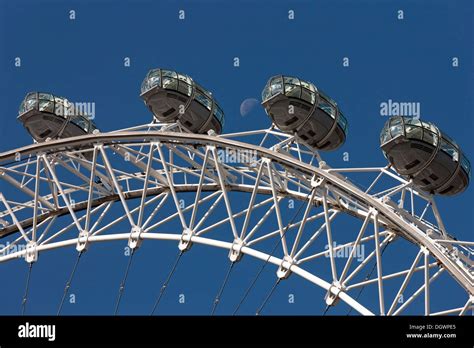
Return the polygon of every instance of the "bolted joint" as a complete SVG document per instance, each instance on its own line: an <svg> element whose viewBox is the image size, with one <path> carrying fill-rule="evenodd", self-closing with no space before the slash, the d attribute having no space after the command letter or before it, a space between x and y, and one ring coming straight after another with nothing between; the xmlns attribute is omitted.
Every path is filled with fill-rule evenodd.
<svg viewBox="0 0 474 348"><path fill-rule="evenodd" d="M325 161L319 161L319 168L322 169L329 169L329 167Z"/></svg>
<svg viewBox="0 0 474 348"><path fill-rule="evenodd" d="M180 239L178 247L180 251L184 252L189 250L191 248L192 244L191 239L194 233L195 232L188 228L187 228L185 229L184 229Z"/></svg>
<svg viewBox="0 0 474 348"><path fill-rule="evenodd" d="M295 260L288 255L286 257L285 255L277 271L277 277L280 279L286 279L291 275L292 271L291 272L291 267L295 262Z"/></svg>
<svg viewBox="0 0 474 348"><path fill-rule="evenodd" d="M376 215L377 217L379 213L378 210L373 207L370 207L368 211L368 213L372 215L372 218L376 217Z"/></svg>
<svg viewBox="0 0 474 348"><path fill-rule="evenodd" d="M87 250L89 243L88 239L89 235L88 231L82 230L79 234L76 246L76 250L79 252L82 252Z"/></svg>
<svg viewBox="0 0 474 348"><path fill-rule="evenodd" d="M432 239L443 239L443 236L438 232L430 228L426 230L426 235Z"/></svg>
<svg viewBox="0 0 474 348"><path fill-rule="evenodd" d="M235 238L233 242L231 248L230 248L228 256L231 262L235 262L240 261L241 257L242 259L243 254L241 251L242 247L245 245L243 241L239 238Z"/></svg>
<svg viewBox="0 0 474 348"><path fill-rule="evenodd" d="M454 247L450 250L449 254L453 259L457 261L458 259L459 261L459 253L460 253L459 249L455 246L452 246Z"/></svg>
<svg viewBox="0 0 474 348"><path fill-rule="evenodd" d="M311 180L311 187L314 188L321 186L321 184L324 182L324 178L313 176Z"/></svg>
<svg viewBox="0 0 474 348"><path fill-rule="evenodd" d="M342 291L343 293L345 289L338 281L336 281L331 284L325 297L325 301L328 306L333 306L337 304L340 298L339 299L339 295Z"/></svg>
<svg viewBox="0 0 474 348"><path fill-rule="evenodd" d="M397 239L398 238L399 238L397 234L392 232L389 235L389 237L388 242L390 243Z"/></svg>
<svg viewBox="0 0 474 348"><path fill-rule="evenodd" d="M37 243L34 241L29 241L26 246L26 253L25 258L26 262L31 263L36 262L38 258Z"/></svg>
<svg viewBox="0 0 474 348"><path fill-rule="evenodd" d="M141 227L137 226L133 226L131 230L130 235L128 241L128 247L132 250L133 250L140 247L142 242L141 235L143 231L143 229Z"/></svg>
<svg viewBox="0 0 474 348"><path fill-rule="evenodd" d="M421 252L425 255L429 255L429 251L425 246L421 246L420 248Z"/></svg>
<svg viewBox="0 0 474 348"><path fill-rule="evenodd" d="M212 152L213 151L217 150L216 149L216 146L214 145L206 145L206 149L207 149Z"/></svg>

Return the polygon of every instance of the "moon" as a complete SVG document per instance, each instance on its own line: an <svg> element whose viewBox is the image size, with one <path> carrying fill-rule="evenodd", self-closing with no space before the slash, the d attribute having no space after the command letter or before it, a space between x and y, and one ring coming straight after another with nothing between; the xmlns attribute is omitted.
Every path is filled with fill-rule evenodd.
<svg viewBox="0 0 474 348"><path fill-rule="evenodd" d="M241 103L240 108L240 113L242 117L244 117L251 113L254 108L259 104L259 100L258 100L254 98L247 98Z"/></svg>

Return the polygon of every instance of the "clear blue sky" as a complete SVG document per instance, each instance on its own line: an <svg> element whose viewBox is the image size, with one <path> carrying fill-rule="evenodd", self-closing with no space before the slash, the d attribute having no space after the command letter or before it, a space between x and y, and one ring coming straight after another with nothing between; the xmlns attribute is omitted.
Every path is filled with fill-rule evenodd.
<svg viewBox="0 0 474 348"><path fill-rule="evenodd" d="M167 67L190 75L214 94L226 114L225 132L233 132L268 127L269 121L262 109L257 107L247 118L240 117L239 106L245 98L260 98L261 90L270 76L277 74L295 75L313 82L338 101L350 124L348 140L340 150L325 156L332 166L348 165L342 159L342 151L350 152L350 166L374 166L386 163L379 147L379 132L387 118L380 116L380 103L389 100L421 103L421 118L435 123L458 142L473 161L473 144L473 2L469 0L398 1L242 1L46 1L0 0L0 101L2 106L0 130L0 152L31 143L31 138L16 119L19 104L27 92L38 90L65 96L74 101L96 102L96 123L103 132L149 121L150 115L139 97L140 84L149 68ZM185 256L160 308L160 314L207 314L226 270L225 252L198 246ZM77 305L66 305L64 313L112 314L118 288L127 260L121 256L124 242L97 245L85 256L71 290L77 297ZM145 243L135 261L121 308L121 314L148 313L177 249L172 243ZM28 312L35 314L54 314L74 260L73 249L42 254L33 272ZM278 289L265 311L269 314L321 314L323 291L293 276ZM449 231L460 239L472 239L473 223L472 204L473 186L461 195L437 200ZM1 265L0 314L15 314L19 312L27 265L20 261ZM256 261L244 258L223 298L221 313L230 312L256 271ZM252 314L273 282L275 269L269 267L241 312ZM178 293L186 294L186 305L177 304ZM289 292L296 295L296 303L290 305L287 300ZM180 8L186 11L185 21L177 20ZM440 309L450 304L449 298L435 305ZM350 58L350 67L342 67L343 56ZM233 67L233 57L240 57L240 68ZM331 312L345 314L348 308L343 306ZM404 255L399 253L391 258L394 265ZM76 20L69 20L69 10L76 10ZM131 67L124 67L124 57L131 57ZM444 291L458 297L459 292L448 287ZM289 9L295 10L295 20L288 20ZM452 57L459 58L459 67L452 67ZM21 67L14 67L15 57L21 57ZM404 10L404 20L398 20L396 12Z"/></svg>

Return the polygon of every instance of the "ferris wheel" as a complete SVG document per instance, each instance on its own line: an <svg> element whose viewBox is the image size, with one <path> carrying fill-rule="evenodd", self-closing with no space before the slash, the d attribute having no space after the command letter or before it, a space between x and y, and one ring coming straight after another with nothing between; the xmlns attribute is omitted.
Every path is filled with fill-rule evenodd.
<svg viewBox="0 0 474 348"><path fill-rule="evenodd" d="M153 115L151 123L109 132L101 132L89 117L64 98L41 92L28 93L21 105L18 118L34 139L34 144L0 153L0 176L5 188L0 196L0 262L25 262L29 266L21 310L26 312L31 274L44 251L68 247L76 261L66 284L58 313L60 315L65 296L74 285L75 271L87 250L102 242L123 241L131 251L114 309L118 313L133 258L143 243L167 242L177 244L177 254L149 313L159 315L159 305L184 255L192 257L194 245L204 245L227 250L229 268L213 301L211 314L215 313L234 269L243 257L252 257L260 261L234 311L226 314L237 314L265 267L275 269L275 282L256 313L260 314L269 305L275 288L291 276L301 278L324 290L324 314L342 303L360 315L398 315L408 313L431 315L467 315L473 311L473 241L457 240L455 231L447 231L435 201L435 195L454 195L464 190L469 184L471 170L469 162L458 145L433 124L412 118L394 117L388 120L381 134L381 147L389 163L379 167L353 168L333 168L322 159L323 152L336 149L346 140L348 122L336 102L313 84L294 77L279 75L270 78L262 93L262 104L272 123L267 129L224 134L224 113L210 92L186 75L164 69L152 69L142 83L141 96ZM438 296L445 296L436 284L455 286L463 296L457 296L447 308L433 310ZM366 288L372 288L377 299L363 300L359 294Z"/></svg>

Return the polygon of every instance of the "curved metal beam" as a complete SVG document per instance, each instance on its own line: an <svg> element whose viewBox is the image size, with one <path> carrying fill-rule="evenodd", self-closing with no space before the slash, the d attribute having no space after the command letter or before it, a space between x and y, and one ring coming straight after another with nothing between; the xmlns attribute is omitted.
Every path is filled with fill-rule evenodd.
<svg viewBox="0 0 474 348"><path fill-rule="evenodd" d="M314 284L336 295L350 306L361 314L373 316L375 314L369 310L346 293L342 292L338 292L327 282L296 265L290 265L291 271ZM240 249L242 253L246 254L266 262L279 266L282 264L283 260L252 248L245 246ZM196 236L192 236L190 240L194 243L217 247L229 250L236 246L232 243ZM78 238L71 239L37 246L37 252L46 251L69 246L73 246L77 244ZM97 242L102 242L122 240L128 240L130 233L115 234L91 236L87 240L92 243ZM141 239L179 241L182 235L164 233L142 233ZM27 253L25 249L0 257L0 262L22 257Z"/></svg>
<svg viewBox="0 0 474 348"><path fill-rule="evenodd" d="M113 145L119 143L125 143L133 141L141 143L146 142L156 142L173 143L194 145L199 144L209 144L222 147L231 147L236 149L257 151L260 156L268 158L282 165L310 175L316 175L325 180L327 184L334 187L355 199L364 205L368 205L376 209L379 213L389 224L391 230L405 238L427 248L432 255L436 258L451 275L470 295L474 295L474 281L472 275L443 253L434 241L418 229L402 219L385 204L365 193L355 186L338 176L323 169L314 167L286 154L280 153L258 146L220 137L188 133L181 133L154 131L127 132L102 133L61 139L43 143L34 144L0 154L0 163L14 159L18 154L22 158L40 152L48 154L61 151L66 151L86 145L97 143L105 145Z"/></svg>

